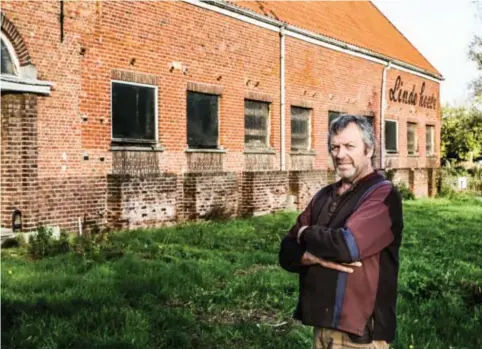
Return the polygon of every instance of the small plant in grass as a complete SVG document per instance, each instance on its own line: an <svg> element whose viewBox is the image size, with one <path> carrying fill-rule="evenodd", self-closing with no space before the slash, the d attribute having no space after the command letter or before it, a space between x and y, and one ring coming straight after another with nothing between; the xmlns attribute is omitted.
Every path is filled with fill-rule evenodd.
<svg viewBox="0 0 482 349"><path fill-rule="evenodd" d="M395 186L398 190L403 200L414 200L415 196L404 182L399 182L401 183L394 183ZM389 169L385 171L385 178L390 181L393 182L395 174L395 170L391 169Z"/></svg>
<svg viewBox="0 0 482 349"><path fill-rule="evenodd" d="M203 215L202 218L206 220L217 221L223 221L227 220L232 217L232 213L228 208L227 209L223 203L215 203L210 209L210 210Z"/></svg>
<svg viewBox="0 0 482 349"><path fill-rule="evenodd" d="M120 246L112 244L109 238L110 229L108 228L101 229L95 224L88 234L76 237L73 244L73 251L80 256L99 261L122 256L124 252Z"/></svg>
<svg viewBox="0 0 482 349"><path fill-rule="evenodd" d="M393 182L394 177L395 173L395 170L391 169L389 169L385 171L385 178L388 180Z"/></svg>

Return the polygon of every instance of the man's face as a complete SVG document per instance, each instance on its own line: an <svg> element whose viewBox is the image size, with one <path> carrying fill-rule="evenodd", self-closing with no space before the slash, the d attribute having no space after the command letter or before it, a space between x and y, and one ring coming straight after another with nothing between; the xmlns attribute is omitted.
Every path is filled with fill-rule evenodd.
<svg viewBox="0 0 482 349"><path fill-rule="evenodd" d="M363 141L362 130L354 123L350 123L346 128L342 130L336 135L332 135L331 140L330 151L337 174L343 179L349 181L353 181L367 174L372 171L371 160L373 149L367 149Z"/></svg>

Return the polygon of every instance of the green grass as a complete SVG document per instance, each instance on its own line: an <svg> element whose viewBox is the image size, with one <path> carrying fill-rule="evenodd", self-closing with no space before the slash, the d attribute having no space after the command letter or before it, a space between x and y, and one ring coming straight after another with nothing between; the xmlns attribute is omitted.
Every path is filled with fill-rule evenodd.
<svg viewBox="0 0 482 349"><path fill-rule="evenodd" d="M29 258L23 248L2 250L2 348L272 348L309 348L311 344L311 330L290 320L297 300L297 278L277 266L277 254L280 240L296 218L296 213L282 213L274 215L226 222L188 224L170 228L117 233L110 236L110 245L122 249L123 254L101 255L94 259L72 253L34 261ZM475 202L454 202L441 200L405 201L405 226L401 262L397 348L432 348L475 349L482 348L482 205Z"/></svg>

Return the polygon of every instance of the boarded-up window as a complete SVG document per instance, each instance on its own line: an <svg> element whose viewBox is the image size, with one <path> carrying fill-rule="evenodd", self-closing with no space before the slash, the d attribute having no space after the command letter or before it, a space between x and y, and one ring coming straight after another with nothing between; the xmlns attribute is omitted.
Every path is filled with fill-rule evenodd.
<svg viewBox="0 0 482 349"><path fill-rule="evenodd" d="M212 149L218 147L218 96L216 95L188 91L187 102L187 133L188 147L194 149Z"/></svg>
<svg viewBox="0 0 482 349"><path fill-rule="evenodd" d="M114 141L131 142L152 143L156 141L156 100L157 88L154 86L149 86L123 82L112 82L112 135Z"/></svg>
<svg viewBox="0 0 482 349"><path fill-rule="evenodd" d="M310 129L311 109L299 107L291 106L291 150L296 151L309 150L310 146Z"/></svg>
<svg viewBox="0 0 482 349"><path fill-rule="evenodd" d="M417 128L417 124L415 123L407 123L407 147L408 153L409 155L413 155L418 153L418 147Z"/></svg>
<svg viewBox="0 0 482 349"><path fill-rule="evenodd" d="M432 125L427 125L426 128L426 156L430 156L435 154L435 127Z"/></svg>
<svg viewBox="0 0 482 349"><path fill-rule="evenodd" d="M245 100L245 146L248 148L267 148L268 146L269 115L269 104L270 103L250 100Z"/></svg>
<svg viewBox="0 0 482 349"><path fill-rule="evenodd" d="M398 150L398 140L397 142L398 134L398 126L396 121L389 120L385 120L385 148L386 152L391 153L396 153Z"/></svg>

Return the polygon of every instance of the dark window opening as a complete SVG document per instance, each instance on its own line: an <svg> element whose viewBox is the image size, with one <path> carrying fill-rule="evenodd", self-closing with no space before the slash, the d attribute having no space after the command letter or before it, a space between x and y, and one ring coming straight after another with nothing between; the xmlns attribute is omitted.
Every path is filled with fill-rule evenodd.
<svg viewBox="0 0 482 349"><path fill-rule="evenodd" d="M435 154L435 127L432 125L427 125L426 128L426 156L431 156Z"/></svg>
<svg viewBox="0 0 482 349"><path fill-rule="evenodd" d="M155 119L156 117L156 88L147 86L143 86L118 82L112 82L112 120L113 140L121 142L131 142L152 143L156 141Z"/></svg>
<svg viewBox="0 0 482 349"><path fill-rule="evenodd" d="M296 151L305 150L309 150L310 144L310 121L311 109L299 107L291 106L291 150Z"/></svg>
<svg viewBox="0 0 482 349"><path fill-rule="evenodd" d="M328 114L329 118L328 122L329 120L329 126L331 125L332 121L342 114L341 112L335 111L329 111Z"/></svg>
<svg viewBox="0 0 482 349"><path fill-rule="evenodd" d="M418 153L418 145L417 124L415 123L408 123L407 126L407 146L408 154L410 155L414 155Z"/></svg>
<svg viewBox="0 0 482 349"><path fill-rule="evenodd" d="M188 147L195 149L214 149L218 147L218 96L214 95L188 91L187 100L187 133Z"/></svg>
<svg viewBox="0 0 482 349"><path fill-rule="evenodd" d="M245 146L249 148L267 148L268 146L269 109L269 103L250 100L245 100Z"/></svg>
<svg viewBox="0 0 482 349"><path fill-rule="evenodd" d="M397 124L395 121L385 120L385 148L386 152L391 153L395 153L398 151L397 146Z"/></svg>

